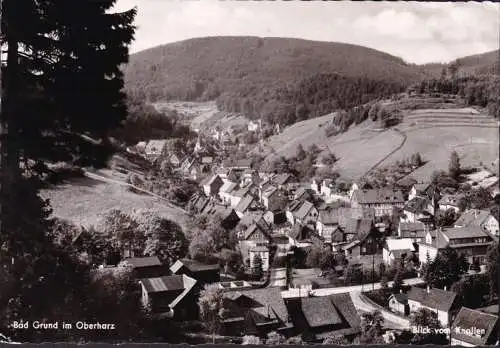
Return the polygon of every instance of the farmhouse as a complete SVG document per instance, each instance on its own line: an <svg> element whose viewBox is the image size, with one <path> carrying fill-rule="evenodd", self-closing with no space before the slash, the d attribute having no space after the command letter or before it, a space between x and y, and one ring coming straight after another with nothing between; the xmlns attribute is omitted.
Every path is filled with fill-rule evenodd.
<svg viewBox="0 0 500 348"><path fill-rule="evenodd" d="M237 335L241 336L246 335L256 335L261 337L272 331L276 331L288 337L287 332L293 327L289 317L287 308L281 294L281 289L277 287L274 288L270 288L243 290L225 292L224 295L223 305L226 311L226 315L223 321L223 333L232 336Z"/></svg>
<svg viewBox="0 0 500 348"><path fill-rule="evenodd" d="M328 210L323 210L319 211L318 218L316 225L316 229L319 235L324 237L326 240L331 239L333 232L339 229L339 209L330 209Z"/></svg>
<svg viewBox="0 0 500 348"><path fill-rule="evenodd" d="M361 322L351 298L348 294L335 294L330 296L318 297L311 297L291 298L286 300L286 304L294 327L294 334L308 334L318 339L334 335L334 336L353 337L361 332Z"/></svg>
<svg viewBox="0 0 500 348"><path fill-rule="evenodd" d="M405 202L401 191L383 188L385 189L355 190L351 199L351 204L353 208L375 208L375 217L388 216L392 216L395 208L403 208Z"/></svg>
<svg viewBox="0 0 500 348"><path fill-rule="evenodd" d="M138 279L143 278L161 277L162 276L169 275L169 271L167 266L163 265L159 258L155 256L145 257L127 258L120 262L119 266L129 266L132 268L134 276Z"/></svg>
<svg viewBox="0 0 500 348"><path fill-rule="evenodd" d="M386 240L383 249L383 259L386 264L391 265L394 261L399 260L404 256L405 257L409 255L415 251L412 240L408 238L402 239L392 239L390 238Z"/></svg>
<svg viewBox="0 0 500 348"><path fill-rule="evenodd" d="M456 293L449 291L428 287L424 289L413 286L407 294L408 302L410 309L410 313L414 313L423 308L425 308L433 312L437 313L438 319L443 327L448 327L451 323L452 314L456 311L459 305Z"/></svg>
<svg viewBox="0 0 500 348"><path fill-rule="evenodd" d="M428 232L424 242L419 243L419 261L426 264L428 257L432 260L434 260L438 252L443 250L448 246L454 249L460 254L465 255L470 265L477 261L481 265L485 265L485 258L488 246L493 242L493 239L479 227L469 227L465 228L447 228Z"/></svg>
<svg viewBox="0 0 500 348"><path fill-rule="evenodd" d="M246 214L249 210L255 209L256 205L256 204L255 200L253 196L247 194L239 201L235 208L236 213L237 213L240 218Z"/></svg>
<svg viewBox="0 0 500 348"><path fill-rule="evenodd" d="M139 282L141 286L142 294L141 300L144 307L151 308L152 313L163 318L172 318L176 320L192 320L196 319L198 315L198 311L196 289L196 280L186 275L174 275L161 277L141 279Z"/></svg>
<svg viewBox="0 0 500 348"><path fill-rule="evenodd" d="M226 204L230 204L231 200L231 195L232 191L237 189L238 188L238 184L237 183L226 180L219 190L219 196L223 203Z"/></svg>
<svg viewBox="0 0 500 348"><path fill-rule="evenodd" d="M465 307L462 307L456 317L451 328L451 345L458 345L466 347L493 345L498 342L497 334L499 322L497 315L490 314Z"/></svg>
<svg viewBox="0 0 500 348"><path fill-rule="evenodd" d="M489 211L472 209L463 213L460 217L455 223L455 227L480 227L484 230L493 235L499 237L499 222Z"/></svg>

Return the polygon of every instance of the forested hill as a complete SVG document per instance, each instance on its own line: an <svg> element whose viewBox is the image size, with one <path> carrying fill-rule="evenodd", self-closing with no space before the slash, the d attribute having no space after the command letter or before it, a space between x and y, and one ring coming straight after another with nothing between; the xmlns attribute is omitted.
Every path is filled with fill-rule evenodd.
<svg viewBox="0 0 500 348"><path fill-rule="evenodd" d="M289 124L299 119L309 118L341 108L347 108L377 97L399 92L410 84L428 76L417 66L407 64L401 59L376 50L350 44L321 42L281 38L233 37L207 37L187 40L153 48L131 55L130 62L125 68L126 87L129 93L151 101L170 99L195 100L218 100L219 107L224 110L244 113L250 118L274 116L279 123Z"/></svg>
<svg viewBox="0 0 500 348"><path fill-rule="evenodd" d="M487 74L491 74L500 75L500 50L493 51L481 54L463 57L456 60L457 66L464 72L471 74L478 75Z"/></svg>

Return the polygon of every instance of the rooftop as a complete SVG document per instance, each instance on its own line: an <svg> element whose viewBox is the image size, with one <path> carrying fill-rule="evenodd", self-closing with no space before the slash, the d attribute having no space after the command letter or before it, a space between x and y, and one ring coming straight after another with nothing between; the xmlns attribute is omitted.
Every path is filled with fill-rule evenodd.
<svg viewBox="0 0 500 348"><path fill-rule="evenodd" d="M412 240L409 238L405 238L401 239L388 239L386 240L386 244L387 250L392 251L401 250L405 250L414 251L415 249Z"/></svg>
<svg viewBox="0 0 500 348"><path fill-rule="evenodd" d="M462 307L456 317L451 327L452 337L461 341L477 346L495 343L495 339L492 343L491 339L496 335L495 326L498 321L498 316L465 307ZM471 330L472 328L476 328L476 332L468 332L463 330ZM479 333L480 330L484 330L484 335Z"/></svg>
<svg viewBox="0 0 500 348"><path fill-rule="evenodd" d="M150 267L155 266L161 266L163 265L157 256L152 256L150 257L146 257L128 258L123 260L122 263L126 263L130 265L134 268Z"/></svg>
<svg viewBox="0 0 500 348"><path fill-rule="evenodd" d="M412 287L407 294L408 300L412 300L418 302L427 307L447 312L451 309L457 296L456 293L435 288L429 289L429 293L426 289L416 287Z"/></svg>
<svg viewBox="0 0 500 348"><path fill-rule="evenodd" d="M404 203L404 200L402 192L398 190L386 189L372 189L368 190L356 190L354 194L355 198L359 204L370 204L393 203Z"/></svg>

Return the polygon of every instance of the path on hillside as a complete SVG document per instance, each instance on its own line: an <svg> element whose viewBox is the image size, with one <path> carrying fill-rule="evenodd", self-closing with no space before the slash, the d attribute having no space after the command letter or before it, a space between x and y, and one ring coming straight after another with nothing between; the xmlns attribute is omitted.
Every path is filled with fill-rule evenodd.
<svg viewBox="0 0 500 348"><path fill-rule="evenodd" d="M117 184L121 186L124 186L132 188L135 190L145 193L162 201L166 203L166 205L174 209L176 209L188 215L191 215L188 211L172 203L167 199L159 195L147 190L143 189L131 184L118 180L106 177L99 174L94 173L84 170L84 175L92 179L112 183Z"/></svg>
<svg viewBox="0 0 500 348"><path fill-rule="evenodd" d="M361 176L361 179L365 177L372 171L382 164L384 162L392 155L396 152L400 150L404 145L406 143L407 137L406 133L403 132L398 129L392 129L396 132L402 137L402 140L400 144L380 160Z"/></svg>

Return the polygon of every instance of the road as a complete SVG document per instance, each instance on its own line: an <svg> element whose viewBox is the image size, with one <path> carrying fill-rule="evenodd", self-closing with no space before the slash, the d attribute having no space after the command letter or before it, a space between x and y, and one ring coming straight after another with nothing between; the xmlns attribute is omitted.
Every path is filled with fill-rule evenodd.
<svg viewBox="0 0 500 348"><path fill-rule="evenodd" d="M400 317L381 307L375 305L366 299L361 293L374 289L377 290L381 288L381 283L376 283L374 284L368 284L352 286L330 288L316 289L312 290L310 294L313 296L325 296L342 293L349 293L356 308L360 313L372 312L376 310L379 310L384 318L385 322L384 326L388 328L400 330L409 328L410 324L409 320ZM296 289L282 291L282 298L289 298L303 296L308 296L307 292ZM412 286L422 284L425 282L420 278L405 279L403 284ZM392 281L388 283L388 287L394 286Z"/></svg>
<svg viewBox="0 0 500 348"><path fill-rule="evenodd" d="M326 288L316 289L312 290L311 295L316 296L327 296L333 294L343 293L362 292L381 289L381 283L376 283L374 284L368 284L351 286L341 287ZM299 292L301 297L308 295L302 291L300 293L298 289L291 289L282 292L282 298L288 298L299 297ZM412 286L425 283L421 278L411 278L403 280L405 285ZM388 287L392 287L393 283L392 281L388 283Z"/></svg>
<svg viewBox="0 0 500 348"><path fill-rule="evenodd" d="M394 314L389 311L382 308L379 308L368 302L361 292L355 291L350 293L351 298L355 307L359 312L363 313L367 313L372 312L378 309L381 313L384 319L384 326L387 328L399 330L409 329L410 325L410 320L402 318Z"/></svg>

